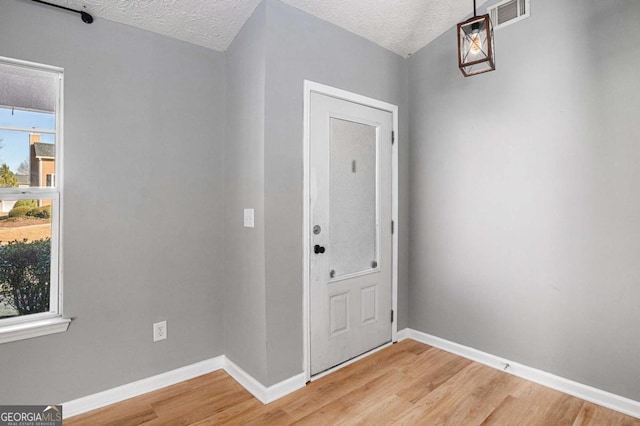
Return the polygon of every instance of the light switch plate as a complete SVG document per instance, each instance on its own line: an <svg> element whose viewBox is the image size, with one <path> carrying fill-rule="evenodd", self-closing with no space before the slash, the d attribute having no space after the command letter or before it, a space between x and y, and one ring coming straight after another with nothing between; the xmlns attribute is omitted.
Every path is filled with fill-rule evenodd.
<svg viewBox="0 0 640 426"><path fill-rule="evenodd" d="M244 227L249 228L254 228L254 209L246 208L244 210Z"/></svg>

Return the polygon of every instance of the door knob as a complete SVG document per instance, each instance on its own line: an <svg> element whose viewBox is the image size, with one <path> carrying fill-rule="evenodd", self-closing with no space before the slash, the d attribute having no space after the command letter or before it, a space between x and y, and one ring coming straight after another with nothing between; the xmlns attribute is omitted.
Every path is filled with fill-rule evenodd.
<svg viewBox="0 0 640 426"><path fill-rule="evenodd" d="M314 253L317 254L321 254L325 252L325 247L319 246L321 245L316 244L314 247Z"/></svg>

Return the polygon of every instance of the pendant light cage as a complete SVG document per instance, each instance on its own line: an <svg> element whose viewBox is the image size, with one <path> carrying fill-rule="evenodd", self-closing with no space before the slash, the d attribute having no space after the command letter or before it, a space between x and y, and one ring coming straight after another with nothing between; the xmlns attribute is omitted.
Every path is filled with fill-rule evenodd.
<svg viewBox="0 0 640 426"><path fill-rule="evenodd" d="M495 70L495 55L493 29L489 14L479 16L475 16L468 20L457 25L458 35L458 50L459 68L465 77L479 74Z"/></svg>

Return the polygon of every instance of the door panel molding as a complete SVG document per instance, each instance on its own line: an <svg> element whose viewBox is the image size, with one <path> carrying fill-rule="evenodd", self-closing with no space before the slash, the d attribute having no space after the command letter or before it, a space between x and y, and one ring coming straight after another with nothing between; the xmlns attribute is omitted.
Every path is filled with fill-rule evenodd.
<svg viewBox="0 0 640 426"><path fill-rule="evenodd" d="M391 251L392 255L392 293L391 297L393 310L392 333L392 343L397 341L398 246L398 149L399 143L398 120L398 107L395 105L312 81L304 80L304 114L303 157L303 297L303 368L306 380L311 380L310 362L311 358L310 337L310 277L311 231L310 215L312 206L310 206L311 195L315 190L315 180L310 171L310 99L313 92L392 113L392 126L395 138L391 151L391 177L392 181L391 190L391 215L395 230L392 235ZM345 119L360 122L357 118L344 116ZM348 362L337 367L348 366ZM319 378L325 374L321 374L313 378Z"/></svg>

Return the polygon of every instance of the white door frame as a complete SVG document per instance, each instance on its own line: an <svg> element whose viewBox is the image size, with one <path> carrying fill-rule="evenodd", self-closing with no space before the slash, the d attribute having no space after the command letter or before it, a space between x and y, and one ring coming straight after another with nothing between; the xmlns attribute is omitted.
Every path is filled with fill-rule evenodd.
<svg viewBox="0 0 640 426"><path fill-rule="evenodd" d="M303 368L306 382L311 379L310 370L310 279L310 204L310 96L312 91L336 98L371 107L392 113L395 141L392 146L392 218L395 228L392 237L392 307L394 314L392 325L392 342L397 342L397 332L398 252L398 131L398 106L312 81L304 80L304 114L303 159ZM340 368L348 363L344 363L336 368ZM355 359L371 353L369 352ZM328 370L333 372L335 368Z"/></svg>

